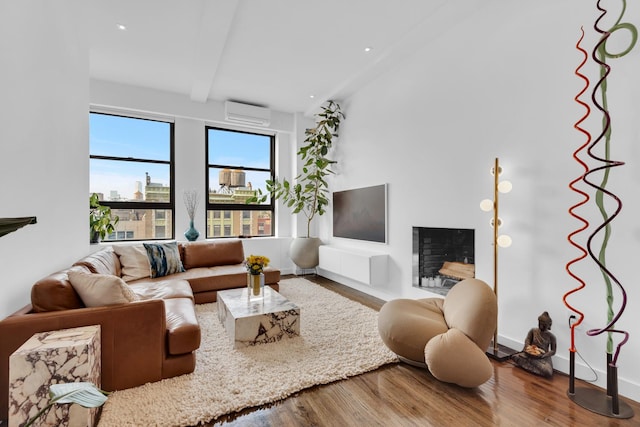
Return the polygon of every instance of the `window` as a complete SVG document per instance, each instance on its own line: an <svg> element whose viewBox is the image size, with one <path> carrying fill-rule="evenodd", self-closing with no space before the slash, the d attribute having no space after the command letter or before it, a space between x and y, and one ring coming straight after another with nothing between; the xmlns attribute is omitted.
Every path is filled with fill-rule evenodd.
<svg viewBox="0 0 640 427"><path fill-rule="evenodd" d="M174 208L175 196L171 190L174 186L174 165L173 161L174 133L173 123L161 121L91 112L90 117L90 193L98 193L101 205L111 206L113 215L118 215L119 219L115 233L111 233L105 240L113 241L126 240L172 239L174 235Z"/></svg>
<svg viewBox="0 0 640 427"><path fill-rule="evenodd" d="M275 177L275 158L275 136L207 127L206 132L207 156L207 237L269 236L273 234L273 223L274 204L270 198L263 204L246 204L246 200L255 195L258 188L266 193L266 181Z"/></svg>

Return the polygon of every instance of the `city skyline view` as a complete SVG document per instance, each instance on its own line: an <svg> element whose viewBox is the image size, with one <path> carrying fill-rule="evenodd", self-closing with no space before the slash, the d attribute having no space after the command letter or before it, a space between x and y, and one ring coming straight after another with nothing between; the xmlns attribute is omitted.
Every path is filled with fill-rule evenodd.
<svg viewBox="0 0 640 427"><path fill-rule="evenodd" d="M170 162L170 123L141 119L134 120L105 114L90 113L90 153L94 156L117 157ZM98 159L92 158L90 162L90 193L101 193L105 200L135 200L135 191L141 191L143 200L147 173L152 183L170 187L169 164ZM228 165L232 168L269 168L270 148L270 136L243 133L209 128L210 148L208 155L208 164L203 161L202 167L208 169L210 192L220 192L219 169L215 168L209 169L207 164ZM269 172L246 170L245 185L251 185L254 190L260 188L265 192L265 181L270 178ZM196 189L199 193L205 189Z"/></svg>

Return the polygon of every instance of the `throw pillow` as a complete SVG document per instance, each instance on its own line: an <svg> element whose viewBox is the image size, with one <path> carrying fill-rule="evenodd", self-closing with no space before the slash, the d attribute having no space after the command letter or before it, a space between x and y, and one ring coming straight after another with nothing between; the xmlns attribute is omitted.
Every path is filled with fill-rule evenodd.
<svg viewBox="0 0 640 427"><path fill-rule="evenodd" d="M184 272L185 270L181 261L178 247L176 242L171 242L167 243L145 243L143 244L146 250L151 270L151 278L161 277L180 272Z"/></svg>
<svg viewBox="0 0 640 427"><path fill-rule="evenodd" d="M72 286L87 307L95 307L127 303L133 301L140 299L121 278L111 275L103 275L72 270L68 272L69 280Z"/></svg>
<svg viewBox="0 0 640 427"><path fill-rule="evenodd" d="M113 245L114 252L118 255L121 266L121 274L124 281L128 282L142 278L147 278L151 275L149 263L146 250L143 245L139 244L133 245L127 244L129 245Z"/></svg>

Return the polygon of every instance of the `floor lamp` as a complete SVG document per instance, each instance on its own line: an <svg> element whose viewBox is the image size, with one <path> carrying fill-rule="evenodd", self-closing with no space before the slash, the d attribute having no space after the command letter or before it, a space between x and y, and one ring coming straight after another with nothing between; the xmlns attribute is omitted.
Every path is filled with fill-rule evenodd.
<svg viewBox="0 0 640 427"><path fill-rule="evenodd" d="M495 158L494 167L490 170L494 180L493 191L493 200L487 199L483 200L480 204L480 208L484 211L488 212L493 211L493 216L490 222L493 229L493 259L494 291L497 300L498 296L498 251L499 247L509 247L512 242L511 238L507 235L499 235L499 228L502 224L502 220L499 217L499 194L511 192L512 184L506 180L500 181L499 178L502 170L499 164L499 159ZM517 352L509 348L498 343L498 327L496 326L493 341L490 347L486 352L488 356L497 360L503 361L509 358L513 354Z"/></svg>

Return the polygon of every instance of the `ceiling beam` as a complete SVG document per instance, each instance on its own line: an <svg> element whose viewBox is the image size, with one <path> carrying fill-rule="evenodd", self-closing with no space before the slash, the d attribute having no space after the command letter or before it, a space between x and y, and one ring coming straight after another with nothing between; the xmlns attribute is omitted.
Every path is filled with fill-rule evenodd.
<svg viewBox="0 0 640 427"><path fill-rule="evenodd" d="M305 116L313 116L320 108L327 100L344 101L360 89L386 72L398 66L411 57L422 50L427 45L455 28L479 10L484 4L484 0L469 0L461 4L444 0L439 0L433 7L433 11L420 22L413 27L408 29L401 37L381 52L374 54L375 58L365 66L346 76L323 95L315 97L315 101L310 105L304 113Z"/></svg>
<svg viewBox="0 0 640 427"><path fill-rule="evenodd" d="M192 84L190 97L192 101L203 103L207 101L222 56L226 46L229 33L234 21L239 0L226 0L221 2L203 1L203 7L198 34L197 44L195 50L192 69Z"/></svg>

